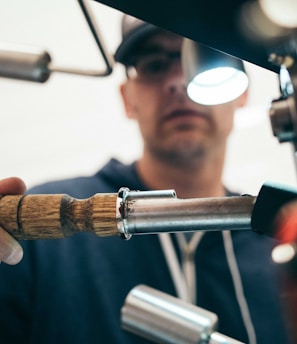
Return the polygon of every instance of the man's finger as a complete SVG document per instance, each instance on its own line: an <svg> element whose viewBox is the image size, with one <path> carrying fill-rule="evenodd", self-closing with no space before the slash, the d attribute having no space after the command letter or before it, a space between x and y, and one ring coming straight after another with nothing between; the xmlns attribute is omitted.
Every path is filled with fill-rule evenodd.
<svg viewBox="0 0 297 344"><path fill-rule="evenodd" d="M0 228L0 261L2 261L10 265L14 265L20 262L23 256L23 250L20 244L12 237L1 227Z"/></svg>
<svg viewBox="0 0 297 344"><path fill-rule="evenodd" d="M15 177L12 177L8 178L0 180L0 194L4 195L7 194L23 194L26 190L26 186L24 182L19 178Z"/></svg>

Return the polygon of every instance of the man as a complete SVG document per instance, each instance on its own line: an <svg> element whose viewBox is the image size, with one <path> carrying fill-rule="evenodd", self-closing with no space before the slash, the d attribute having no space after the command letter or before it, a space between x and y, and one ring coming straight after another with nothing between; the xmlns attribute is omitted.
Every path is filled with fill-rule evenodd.
<svg viewBox="0 0 297 344"><path fill-rule="evenodd" d="M98 238L91 234L77 234L68 239L30 242L23 242L24 256L21 262L13 268L1 263L0 303L3 316L0 325L0 335L2 343L146 343L143 339L120 330L120 310L129 291L138 284L145 284L169 294L181 297L217 314L219 319L218 331L243 342L264 344L287 343L279 301L277 273L270 260L272 240L249 232L225 232L187 235L159 235L136 236L125 242L117 238ZM126 66L127 80L121 86L121 92L127 115L138 122L144 145L143 154L135 163L127 166L113 159L94 176L48 183L33 189L32 193L66 193L79 198L85 198L99 192L116 192L123 186L136 190L159 189L175 189L179 198L208 197L231 195L222 184L222 174L228 136L232 128L234 111L246 103L246 93L230 103L214 106L205 106L191 102L186 94L185 81L180 64L181 37L125 15L123 22L123 39L115 55L116 60ZM19 258L12 260L7 259L7 263L16 263Z"/></svg>

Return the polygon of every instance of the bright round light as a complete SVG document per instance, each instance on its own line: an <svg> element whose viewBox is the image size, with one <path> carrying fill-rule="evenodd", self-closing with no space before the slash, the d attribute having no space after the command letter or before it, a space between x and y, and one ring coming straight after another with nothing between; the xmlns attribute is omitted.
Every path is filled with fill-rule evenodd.
<svg viewBox="0 0 297 344"><path fill-rule="evenodd" d="M272 258L275 263L282 264L286 263L290 261L294 258L296 252L295 251L294 247L290 244L282 244L275 247L272 252Z"/></svg>
<svg viewBox="0 0 297 344"><path fill-rule="evenodd" d="M248 78L245 73L236 69L229 67L220 67L202 73L196 76L189 84L187 88L188 96L195 102L206 105L212 105L225 103L235 99L245 92L248 86Z"/></svg>
<svg viewBox="0 0 297 344"><path fill-rule="evenodd" d="M278 25L287 28L293 28L297 27L297 0L260 0L260 5L263 11L269 19Z"/></svg>

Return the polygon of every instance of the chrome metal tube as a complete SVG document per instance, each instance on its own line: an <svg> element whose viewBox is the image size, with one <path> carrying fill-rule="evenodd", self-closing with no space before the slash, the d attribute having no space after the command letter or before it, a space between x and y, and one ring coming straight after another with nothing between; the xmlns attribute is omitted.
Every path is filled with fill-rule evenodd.
<svg viewBox="0 0 297 344"><path fill-rule="evenodd" d="M217 324L218 319L216 315L201 308L197 307L182 300L148 287L143 284L132 289L126 298L125 303L121 311L121 324L124 329L158 343L199 343L201 339L207 339L213 331Z"/></svg>
<svg viewBox="0 0 297 344"><path fill-rule="evenodd" d="M122 328L156 343L177 344L243 344L238 341L214 331L217 325L218 319L216 314L199 307L193 305L182 300L144 285L139 285L132 289L129 293L121 310L121 324Z"/></svg>
<svg viewBox="0 0 297 344"><path fill-rule="evenodd" d="M50 56L47 52L34 47L26 47L5 43L0 43L0 77L4 77L23 80L41 82L45 82L49 78L50 74L49 65L51 60Z"/></svg>
<svg viewBox="0 0 297 344"><path fill-rule="evenodd" d="M118 217L119 232L128 237L137 234L144 234L168 232L188 232L202 230L202 231L229 230L251 230L251 216L256 198L253 196L244 196L224 197L185 199L174 198L173 194L166 197L160 197L157 201L155 197L137 197L134 192L135 197L128 197L129 191L125 190L120 207L120 214Z"/></svg>

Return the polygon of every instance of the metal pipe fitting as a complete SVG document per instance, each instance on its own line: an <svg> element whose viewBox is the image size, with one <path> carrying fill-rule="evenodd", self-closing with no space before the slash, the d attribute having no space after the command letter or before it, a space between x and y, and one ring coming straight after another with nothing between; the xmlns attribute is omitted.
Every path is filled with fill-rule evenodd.
<svg viewBox="0 0 297 344"><path fill-rule="evenodd" d="M170 344L241 344L243 343L214 331L217 325L218 319L216 314L154 289L144 285L139 285L132 289L127 296L124 304L121 310L121 324L122 328L135 334L157 343Z"/></svg>

